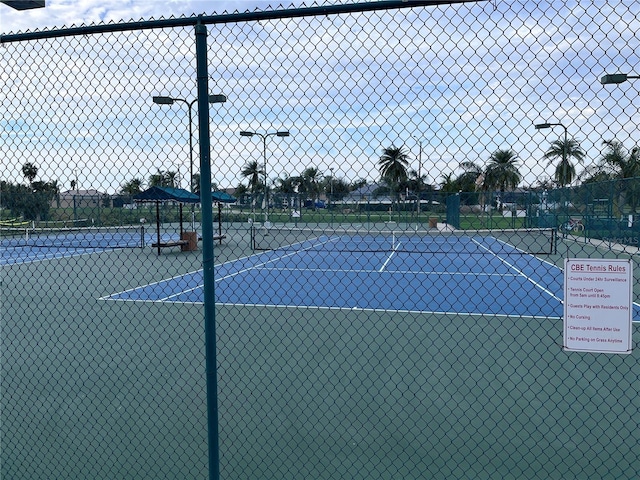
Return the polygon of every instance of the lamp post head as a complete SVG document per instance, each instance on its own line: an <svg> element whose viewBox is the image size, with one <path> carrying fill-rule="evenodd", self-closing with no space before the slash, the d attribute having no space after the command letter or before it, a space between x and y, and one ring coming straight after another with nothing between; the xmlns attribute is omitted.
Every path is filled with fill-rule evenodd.
<svg viewBox="0 0 640 480"><path fill-rule="evenodd" d="M161 105L171 105L174 103L174 99L172 97L162 96L154 96L153 99L153 103Z"/></svg>
<svg viewBox="0 0 640 480"><path fill-rule="evenodd" d="M260 136L265 142L267 138L271 136L286 137L290 136L290 132L288 131L280 131L268 133L260 133L252 131L240 131L240 136L249 137L256 135Z"/></svg>
<svg viewBox="0 0 640 480"><path fill-rule="evenodd" d="M619 74L608 74L603 76L600 80L601 84L605 85L612 84L619 84L624 82L628 80L628 75L626 74L621 74L617 73Z"/></svg>
<svg viewBox="0 0 640 480"><path fill-rule="evenodd" d="M537 129L544 129L551 128L551 124L549 123L543 123L539 124L536 124L535 127Z"/></svg>
<svg viewBox="0 0 640 480"><path fill-rule="evenodd" d="M225 95L221 94L218 94L214 95L209 95L208 97L208 101L210 104L217 103L225 103L227 99Z"/></svg>
<svg viewBox="0 0 640 480"><path fill-rule="evenodd" d="M153 102L157 104L164 105L171 105L178 101L188 103L187 100L165 96L153 96ZM227 99L225 95L219 94L214 95L208 95L208 103L212 104L215 103L224 103Z"/></svg>

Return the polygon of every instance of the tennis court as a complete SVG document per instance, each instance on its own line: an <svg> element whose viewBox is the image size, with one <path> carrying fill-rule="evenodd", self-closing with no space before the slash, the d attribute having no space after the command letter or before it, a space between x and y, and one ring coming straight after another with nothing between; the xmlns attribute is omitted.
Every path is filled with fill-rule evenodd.
<svg viewBox="0 0 640 480"><path fill-rule="evenodd" d="M636 76L636 2L617 0L604 9L587 2L533 5L529 2L321 2L317 4L170 16L133 22L83 23L78 27L2 34L7 82L2 129L3 170L0 182L1 478L17 479L64 478L117 479L198 478L312 480L636 479L640 471L639 308L633 305L632 345L625 355L568 351L563 346L564 259L631 260L633 271L632 300L640 302L640 202L634 122L636 90L632 83L598 85ZM188 213L172 200L138 198L156 186L201 194ZM212 232L226 238L194 246L194 233ZM216 192L232 194L238 202L221 205ZM565 227L555 242L543 229ZM11 89L11 79L30 79Z"/></svg>
<svg viewBox="0 0 640 480"><path fill-rule="evenodd" d="M112 226L108 227L74 227L42 228L26 227L22 228L6 227L0 227L0 265L5 265L76 256L84 254L90 254L113 249L132 248L142 248L157 240L157 234L141 226ZM174 231L162 231L160 240L166 242L173 240L177 240L180 236Z"/></svg>
<svg viewBox="0 0 640 480"><path fill-rule="evenodd" d="M256 227L250 229L251 255L221 263L216 268L216 297L218 305L231 305L368 310L449 314L562 318L563 273L561 268L545 258L556 254L558 239L552 229L531 229L455 232L368 230L357 230L342 228L300 228L287 225L273 228ZM158 237L141 227L124 227L41 229L4 229L0 259L2 265L62 258L124 248L144 248ZM201 269L103 297L109 300L192 303L203 304L203 279ZM175 232L163 231L160 236L165 242L179 237ZM634 304L634 321L640 321L640 308Z"/></svg>
<svg viewBox="0 0 640 480"><path fill-rule="evenodd" d="M575 439L598 442L593 423L619 414L618 409L598 411L595 404L588 357L561 362L562 271L557 253L532 254L539 251L556 251L549 237L532 232L468 232L463 234L399 232L345 232L326 229L278 228L251 232L251 254L216 265L217 327L219 331L221 430L229 471L250 472L254 479L278 472L282 478L373 478L380 469L405 472L405 478L425 478L441 460L458 466L451 469L452 478L471 478L486 472L497 478L523 478L532 467L544 472L538 452L554 450L560 459L585 453ZM101 297L105 304L183 309L202 303L202 271L196 270ZM599 470L635 467L623 434L613 440L620 455L598 456ZM605 388L627 384L627 376L616 373L600 380ZM572 244L561 240L562 254L567 254ZM526 438L517 434L524 429L534 429ZM639 318L636 304L633 318Z"/></svg>
<svg viewBox="0 0 640 480"><path fill-rule="evenodd" d="M396 232L346 233L322 229L271 229L267 238L239 227L227 231L228 241L216 248L217 329L219 333L220 430L225 472L248 471L251 478L263 478L278 470L280 478L372 478L380 469L407 472L406 478L419 478L440 461L457 465L456 474L478 467L507 479L510 470L518 471L514 456L529 468L536 465L539 449L558 451L558 461L582 450L570 437L583 438L590 445L599 441L591 422L621 417L619 410L597 411L589 357L572 356L569 364L560 364L562 270L556 266L562 255L532 255L524 246L536 251L530 232L517 239L515 232L501 233L401 235ZM128 447L132 441L144 444L165 434L182 442L164 450L178 477L191 470L203 471L204 426L192 420L205 416L201 350L202 278L200 252L173 252L158 257L154 249L99 247L85 235L95 248L34 245L3 248L10 261L3 266L4 277L30 280L3 283L3 294L12 309L7 319L8 358L18 358L13 349L32 353L22 362L6 366L5 381L18 382L29 369L32 388L12 394L11 413L63 434L42 437L48 453L40 462L20 464L19 472L43 472L55 459L55 452L77 447L77 439L104 438L95 449L102 463L122 477L138 455ZM621 455L603 460L603 468L635 468L629 445L621 434L609 441ZM631 356L618 360L620 372L600 380L606 389L620 388L632 380L623 374ZM535 425L535 447L517 433ZM27 434L8 425L17 444L28 444ZM106 424L80 429L105 410ZM49 279L55 271L66 271L65 280L54 286ZM28 308L36 301L46 313L36 319ZM634 398L630 391L624 398L626 413ZM583 407L577 416L570 413L576 401ZM504 436L511 438L509 449L500 442ZM124 283L119 271L131 272ZM28 327L30 337L18 337ZM61 341L45 343L52 335ZM19 263L13 255L25 255Z"/></svg>
<svg viewBox="0 0 640 480"><path fill-rule="evenodd" d="M520 247L551 252L554 247L553 232L528 230L518 232L521 241L516 245L516 232L480 232L461 234L421 234L402 232L329 232L310 229L272 229L252 233L253 247L279 244L274 250L269 250L219 265L216 270L216 296L218 304L232 305L369 310L454 314L562 318L563 274L559 267L527 252ZM203 303L203 282L201 270L105 297L110 300L122 300ZM498 235L508 235L511 243L499 239ZM639 310L634 308L634 319L640 319Z"/></svg>

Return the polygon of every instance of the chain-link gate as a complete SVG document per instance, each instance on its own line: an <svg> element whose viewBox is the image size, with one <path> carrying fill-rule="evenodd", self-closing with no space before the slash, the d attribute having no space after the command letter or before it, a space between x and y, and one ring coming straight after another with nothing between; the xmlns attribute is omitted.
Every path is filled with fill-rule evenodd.
<svg viewBox="0 0 640 480"><path fill-rule="evenodd" d="M242 479L496 479L633 479L640 474L638 323L632 323L632 351L626 354L569 352L563 348L564 258L629 259L634 267L632 319L640 322L638 267L639 101L638 2L621 0L613 2L471 2L432 6L408 2L339 4L3 35L0 151L2 478L206 478L212 453L219 452L219 477ZM217 367L205 369L207 307L214 314ZM196 23L207 32L207 74L196 72ZM213 246L215 310L206 293L207 245ZM626 83L602 86L601 75L627 72ZM607 342L610 334L586 335L587 340ZM208 96L197 92L208 81Z"/></svg>

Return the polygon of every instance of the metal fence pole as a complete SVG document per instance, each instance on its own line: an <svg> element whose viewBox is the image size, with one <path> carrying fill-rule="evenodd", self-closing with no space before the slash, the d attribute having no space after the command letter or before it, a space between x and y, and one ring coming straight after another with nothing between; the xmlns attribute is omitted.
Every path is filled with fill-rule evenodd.
<svg viewBox="0 0 640 480"><path fill-rule="evenodd" d="M213 210L211 198L211 178L209 124L209 99L207 57L207 29L205 25L199 24L195 26L196 44L198 111L200 155L202 221L203 241L204 316L207 396L208 447L209 465L209 480L219 480L219 446L218 423L217 374L215 314L214 257L213 224Z"/></svg>

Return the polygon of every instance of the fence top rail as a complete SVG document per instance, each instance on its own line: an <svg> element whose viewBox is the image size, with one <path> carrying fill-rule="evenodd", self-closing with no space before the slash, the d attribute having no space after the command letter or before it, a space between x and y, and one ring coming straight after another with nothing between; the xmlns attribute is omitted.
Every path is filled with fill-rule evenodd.
<svg viewBox="0 0 640 480"><path fill-rule="evenodd" d="M359 2L348 4L317 6L298 8L226 13L217 15L199 15L190 17L134 21L84 26L19 33L0 34L0 44L63 37L143 30L194 26L200 24L238 23L243 22L289 18L343 14L348 13L443 5L463 3L473 3L486 2L490 0L385 0L369 2Z"/></svg>

